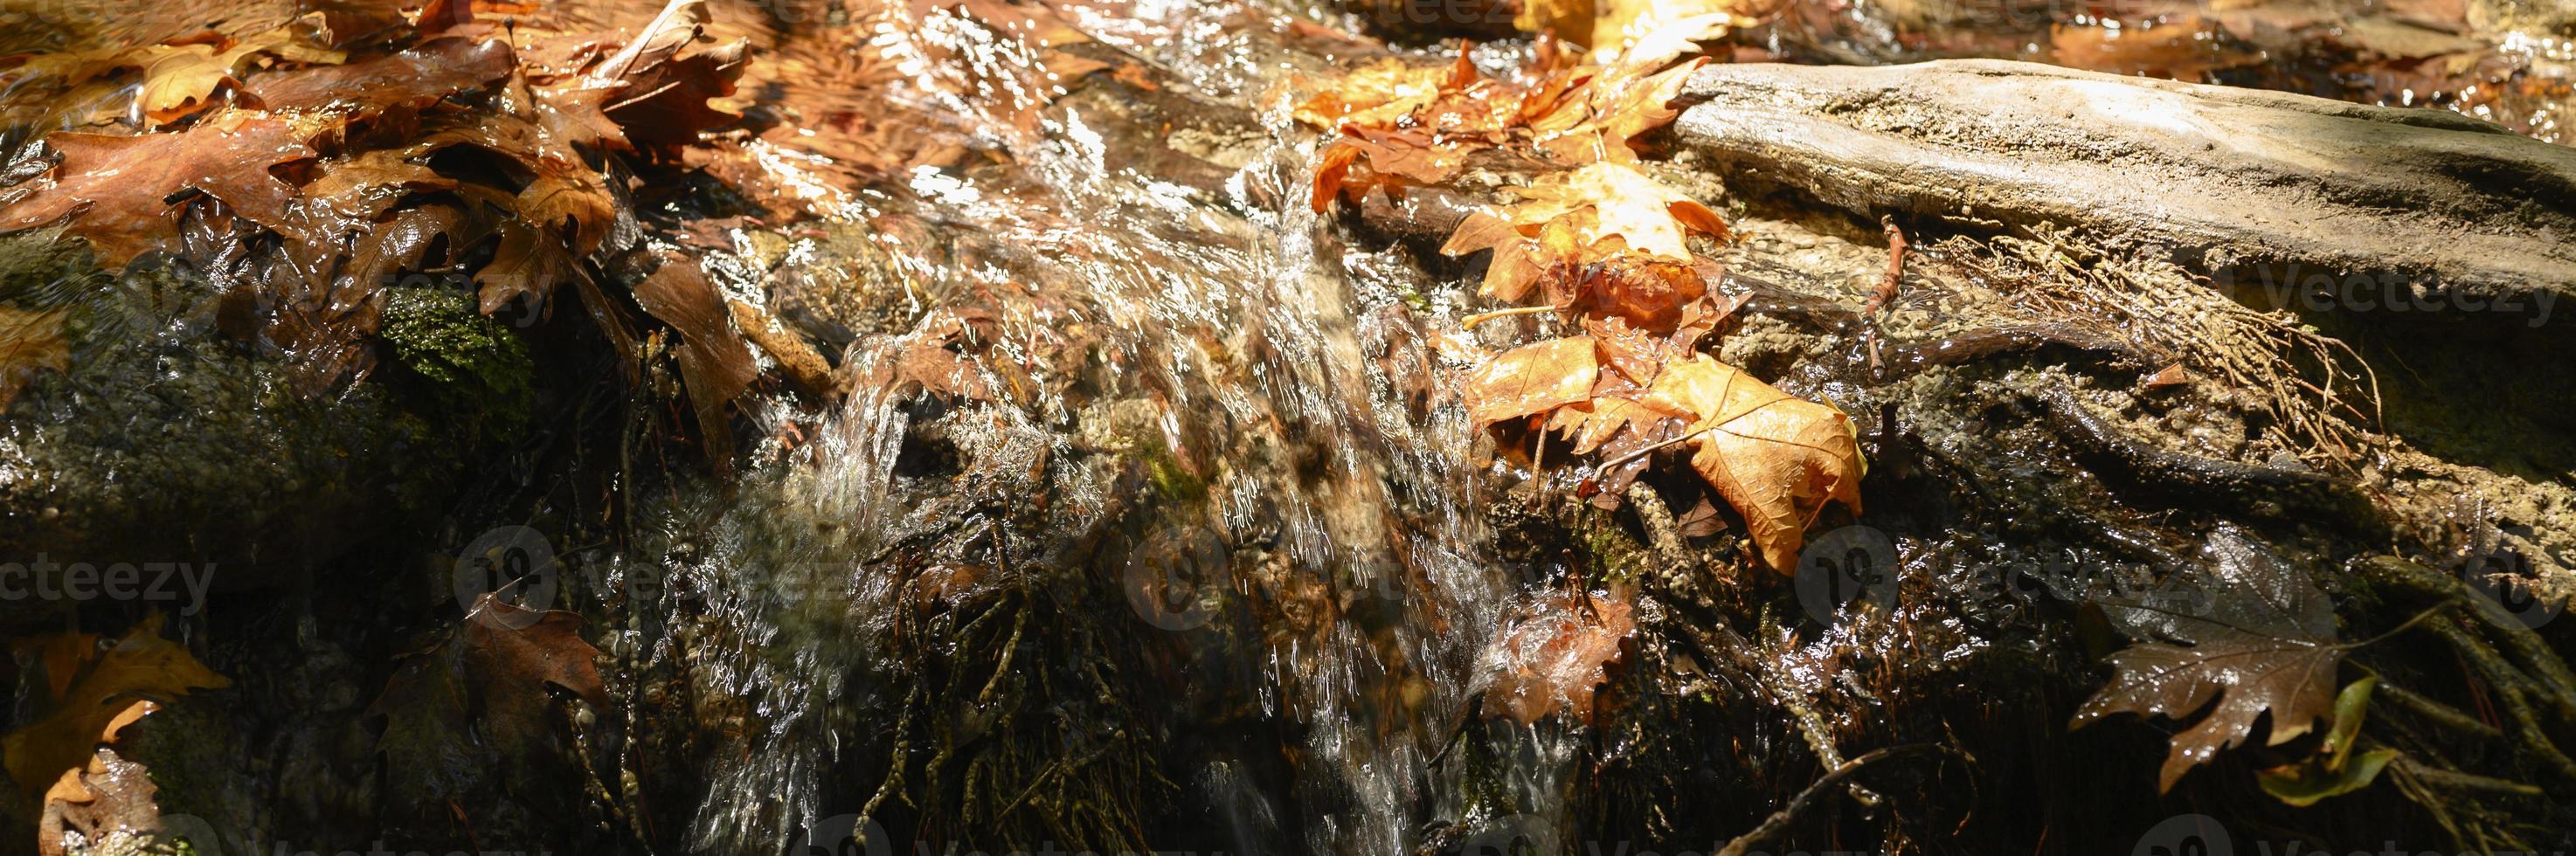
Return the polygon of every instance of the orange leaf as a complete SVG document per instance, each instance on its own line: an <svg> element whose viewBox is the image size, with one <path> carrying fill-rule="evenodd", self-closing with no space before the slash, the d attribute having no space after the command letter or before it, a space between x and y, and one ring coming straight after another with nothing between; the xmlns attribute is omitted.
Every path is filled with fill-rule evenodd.
<svg viewBox="0 0 2576 856"><path fill-rule="evenodd" d="M1856 429L1845 415L1832 407L1798 399L1715 359L1695 355L1690 361L1667 366L1642 400L1653 408L1697 419L1689 429L1695 449L1692 467L1743 516L1763 564L1784 575L1794 570L1805 532L1828 500L1840 501L1854 514L1861 512L1860 481L1867 467L1856 445Z"/></svg>
<svg viewBox="0 0 2576 856"><path fill-rule="evenodd" d="M1589 399L1599 373L1591 337L1579 336L1532 343L1504 352L1477 369L1468 379L1464 394L1471 417L1479 426L1538 413Z"/></svg>

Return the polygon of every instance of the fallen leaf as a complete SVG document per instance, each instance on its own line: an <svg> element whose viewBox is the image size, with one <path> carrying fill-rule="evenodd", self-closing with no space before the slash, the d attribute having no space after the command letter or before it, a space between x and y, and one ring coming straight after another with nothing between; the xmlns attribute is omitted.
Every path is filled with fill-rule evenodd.
<svg viewBox="0 0 2576 856"><path fill-rule="evenodd" d="M1592 340L1588 335L1543 341L1515 348L1494 357L1474 371L1467 380L1463 394L1471 420L1481 426L1552 410L1558 407L1589 400L1599 373Z"/></svg>
<svg viewBox="0 0 2576 856"><path fill-rule="evenodd" d="M398 53L337 65L259 76L247 91L271 111L330 109L360 118L392 110L417 110L454 95L486 86L507 76L517 64L506 42L453 37L437 39Z"/></svg>
<svg viewBox="0 0 2576 856"><path fill-rule="evenodd" d="M1622 641L1634 631L1633 604L1626 593L1613 593L1608 597L1551 592L1503 632L1489 656L1495 673L1485 690L1484 707L1527 725L1563 708L1585 723L1592 722L1596 688L1607 679L1606 667L1618 658Z"/></svg>
<svg viewBox="0 0 2576 856"><path fill-rule="evenodd" d="M2365 788L2400 754L2393 748L2381 747L2355 752L2360 741L2359 730L2367 714L2368 699L2378 682L2377 675L2354 681L2337 694L2332 713L2332 724L2316 752L2300 762L2259 771L2257 780L2265 791L2288 805L2302 807Z"/></svg>
<svg viewBox="0 0 2576 856"><path fill-rule="evenodd" d="M1855 515L1861 512L1860 482L1867 467L1856 444L1856 427L1838 409L1793 397L1731 366L1698 354L1687 361L1666 366L1641 400L1650 407L1695 419L1687 430L1695 449L1691 466L1744 518L1762 564L1784 575L1794 571L1805 532L1828 501L1839 501Z"/></svg>
<svg viewBox="0 0 2576 856"><path fill-rule="evenodd" d="M560 687L594 708L606 707L606 691L593 663L598 651L579 636L581 619L571 612L530 610L508 604L485 593L448 637L429 650L406 658L367 715L384 717L387 725L376 746L391 765L403 771L401 787L411 796L435 802L459 795L501 757L519 758L562 750L556 704L546 687Z"/></svg>
<svg viewBox="0 0 2576 856"><path fill-rule="evenodd" d="M2309 732L2319 718L2330 715L2335 694L2335 673L2346 649L2337 643L2335 613L2324 593L2288 563L2233 527L2221 526L2204 549L2205 564L2184 569L2162 589L2142 598L2104 601L2104 612L2139 642L2108 657L2114 678L2078 710L2070 727L2081 727L2116 713L2160 716L2189 726L2171 735L2171 750L2160 777L2160 790L2168 790L2190 769L2249 739L2259 719L2269 714L2269 745L2280 745Z"/></svg>
<svg viewBox="0 0 2576 856"><path fill-rule="evenodd" d="M0 212L0 233L21 231L69 221L68 232L89 242L103 266L119 270L142 252L158 248L178 233L171 212L174 201L195 190L219 201L245 220L273 226L283 222L297 189L271 174L271 167L316 156L296 127L280 119L239 115L228 121L196 124L177 131L126 136L61 132L46 137L46 143L64 155L46 184Z"/></svg>
<svg viewBox="0 0 2576 856"><path fill-rule="evenodd" d="M7 771L28 800L35 800L65 772L82 766L100 741L112 738L112 729L130 721L134 701L146 699L168 700L196 689L222 689L230 686L230 680L209 670L180 645L159 636L164 618L156 612L123 634L72 682L64 694L40 717L0 738L0 754L5 754Z"/></svg>

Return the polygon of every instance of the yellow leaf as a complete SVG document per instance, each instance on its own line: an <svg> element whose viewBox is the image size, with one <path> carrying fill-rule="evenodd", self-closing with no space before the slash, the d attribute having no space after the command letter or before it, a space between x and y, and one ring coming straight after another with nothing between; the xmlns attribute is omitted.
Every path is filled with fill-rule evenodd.
<svg viewBox="0 0 2576 856"><path fill-rule="evenodd" d="M1831 407L1796 398L1717 360L1695 354L1690 361L1666 366L1641 401L1651 407L1695 419L1688 432L1695 447L1692 466L1743 517L1762 563L1783 575L1794 570L1805 532L1828 500L1840 501L1855 515L1861 511L1859 484L1867 466L1856 445L1856 429L1845 415Z"/></svg>
<svg viewBox="0 0 2576 856"><path fill-rule="evenodd" d="M100 742L113 739L114 730L149 711L136 712L131 702L145 696L176 697L196 688L227 688L231 681L205 667L180 645L159 636L163 618L157 612L122 635L87 672L75 680L59 703L35 721L0 738L0 753L5 753L7 771L26 797L33 800L55 783L62 771L82 766Z"/></svg>

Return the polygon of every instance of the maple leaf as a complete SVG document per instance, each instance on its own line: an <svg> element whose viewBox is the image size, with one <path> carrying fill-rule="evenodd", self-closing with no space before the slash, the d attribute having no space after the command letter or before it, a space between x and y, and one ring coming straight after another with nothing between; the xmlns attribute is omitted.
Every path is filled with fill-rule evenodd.
<svg viewBox="0 0 2576 856"><path fill-rule="evenodd" d="M1588 335L1543 341L1514 348L1484 363L1469 376L1463 395L1471 419L1480 427L1589 400L1599 373L1593 341Z"/></svg>
<svg viewBox="0 0 2576 856"><path fill-rule="evenodd" d="M17 394L32 382L36 373L43 371L66 371L69 366L69 348L61 327L68 311L59 309L33 312L0 305L0 413L5 413Z"/></svg>
<svg viewBox="0 0 2576 856"><path fill-rule="evenodd" d="M1441 146L1422 134L1347 127L1345 134L1322 152L1313 183L1312 209L1320 214L1328 210L1337 196L1356 202L1370 190L1382 190L1392 197L1399 197L1406 186L1428 186L1447 180L1461 168L1465 159L1456 147Z"/></svg>
<svg viewBox="0 0 2576 856"><path fill-rule="evenodd" d="M226 121L197 123L178 131L127 136L59 132L46 137L47 144L64 154L49 182L0 212L0 233L18 232L69 220L68 232L88 241L104 267L119 270L141 253L157 248L176 235L172 201L193 190L216 199L245 219L269 226L282 223L297 190L271 173L270 167L316 156L296 126L267 116L237 115Z"/></svg>
<svg viewBox="0 0 2576 856"><path fill-rule="evenodd" d="M1583 722L1592 722L1596 688L1606 679L1606 667L1619 656L1621 642L1634 631L1633 605L1627 592L1613 592L1608 598L1589 594L1574 595L1559 591L1544 598L1503 633L1490 655L1495 676L1485 689L1484 704L1488 711L1497 711L1519 723L1529 724L1560 709L1571 711Z"/></svg>
<svg viewBox="0 0 2576 856"><path fill-rule="evenodd" d="M2113 680L2081 706L2070 727L2081 727L2119 712L2192 723L2170 737L2170 752L2160 775L2160 790L2169 790L2191 767L2209 762L2220 751L2248 740L2259 719L2269 714L2269 745L2280 745L2311 731L2317 719L2330 715L2335 695L2335 673L2347 647L2337 643L2337 618L2326 595L2285 561L2232 526L2221 525L2203 549L2205 564L2190 566L2144 597L2103 600L2104 613L2140 643L2112 654Z"/></svg>
<svg viewBox="0 0 2576 856"><path fill-rule="evenodd" d="M1761 563L1784 575L1794 571L1805 532L1828 501L1838 501L1856 515L1861 511L1860 483L1867 467L1856 444L1856 430L1846 415L1829 406L1798 399L1724 363L1694 353L1689 360L1666 366L1640 400L1652 408L1694 419L1686 434L1696 449L1690 464L1743 517Z"/></svg>
<svg viewBox="0 0 2576 856"><path fill-rule="evenodd" d="M136 700L156 698L165 701L194 689L220 689L230 686L230 680L206 668L181 646L160 636L164 616L156 612L121 635L112 646L100 652L51 704L44 715L0 739L0 754L5 754L7 771L27 798L34 801L66 771L81 767L101 740L111 738Z"/></svg>

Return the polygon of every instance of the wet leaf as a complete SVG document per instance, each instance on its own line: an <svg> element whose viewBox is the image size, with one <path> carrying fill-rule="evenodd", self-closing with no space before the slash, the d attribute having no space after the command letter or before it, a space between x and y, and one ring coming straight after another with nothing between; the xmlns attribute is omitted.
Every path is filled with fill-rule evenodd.
<svg viewBox="0 0 2576 856"><path fill-rule="evenodd" d="M1641 400L1650 407L1695 419L1687 430L1696 449L1690 464L1744 518L1761 563L1783 575L1793 572L1806 531L1829 501L1838 501L1854 514L1861 512L1860 483L1867 467L1857 447L1855 426L1840 410L1789 395L1724 363L1699 355L1666 367Z"/></svg>
<svg viewBox="0 0 2576 856"><path fill-rule="evenodd" d="M394 110L415 110L463 92L484 87L507 76L517 64L506 42L444 37L398 53L348 63L259 76L248 90L265 108L273 111L333 109L357 118Z"/></svg>
<svg viewBox="0 0 2576 856"><path fill-rule="evenodd" d="M2332 724L2316 753L2301 762L2260 771L2257 779L2265 791L2289 805L2301 807L2367 787L2399 753L2393 748L2382 747L2356 752L2361 724L2366 717L2369 697L2379 680L2375 675L2355 681L2338 693L2333 707Z"/></svg>
<svg viewBox="0 0 2576 856"><path fill-rule="evenodd" d="M162 615L156 613L129 629L95 659L36 720L0 738L0 753L5 753L7 770L26 798L34 801L66 771L83 766L97 744L114 738L112 726L121 728L136 700L168 700L197 689L220 689L230 686L230 680L209 670L181 645L161 637Z"/></svg>
<svg viewBox="0 0 2576 856"><path fill-rule="evenodd" d="M1463 396L1471 419L1480 426L1539 413L1589 399L1599 373L1592 339L1586 335L1544 341L1512 349L1483 364L1468 378Z"/></svg>
<svg viewBox="0 0 2576 856"><path fill-rule="evenodd" d="M1496 674L1484 693L1485 710L1527 725L1563 708L1587 724L1592 721L1596 688L1607 679L1606 668L1619 657L1621 642L1634 631L1633 605L1627 596L1552 592L1504 632L1491 656Z"/></svg>
<svg viewBox="0 0 2576 856"><path fill-rule="evenodd" d="M2335 673L2346 649L2336 643L2336 617L2324 593L2287 563L2232 527L2221 527L2203 553L2210 564L2186 569L2165 588L2143 599L2104 602L2105 613L2141 642L2109 656L2113 680L2080 708L2071 725L2078 728L2114 714L2129 713L2191 723L2171 736L2171 749L2160 778L2160 789L2169 790L2191 767L2209 762L2220 750L2244 743L2267 713L2270 721L2268 745L2280 745L2311 731L2316 721L2332 712Z"/></svg>
<svg viewBox="0 0 2576 856"><path fill-rule="evenodd" d="M528 610L499 601L487 592L454 631L436 647L406 659L367 714L385 717L386 727L377 745L391 766L403 771L405 788L417 788L432 799L456 796L499 757L523 757L561 749L555 702L547 687L560 687L594 708L606 706L606 691L593 663L598 651L579 636L581 619L571 612Z"/></svg>
<svg viewBox="0 0 2576 856"><path fill-rule="evenodd" d="M245 219L271 227L283 222L297 189L272 174L271 167L316 156L296 127L275 118L244 115L220 122L196 124L177 131L126 136L57 132L45 140L64 155L46 184L0 212L0 234L68 222L68 232L89 242L103 266L116 269L177 235L172 207L192 190L214 198Z"/></svg>

